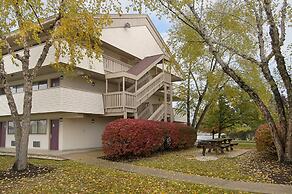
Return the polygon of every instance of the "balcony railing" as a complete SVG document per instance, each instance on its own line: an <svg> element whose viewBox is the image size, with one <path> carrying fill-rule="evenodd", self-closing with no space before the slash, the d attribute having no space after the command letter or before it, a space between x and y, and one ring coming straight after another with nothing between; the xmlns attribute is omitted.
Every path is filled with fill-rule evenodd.
<svg viewBox="0 0 292 194"><path fill-rule="evenodd" d="M102 94L72 89L70 88L57 87L55 88L51 88L37 91L33 91L32 113L39 113L62 112L78 113L95 114L104 114L104 107L102 101ZM10 110L8 106L7 100L5 95L0 95L0 116L6 116L10 115ZM13 95L20 115L23 111L22 109L23 107L23 99L24 93L18 93ZM75 97L78 96L78 98Z"/></svg>
<svg viewBox="0 0 292 194"><path fill-rule="evenodd" d="M119 109L121 111L126 108L128 109L132 109L132 110L136 108L135 96L136 95L128 92L110 92L112 93L104 94L104 104L107 113L111 113L118 112Z"/></svg>
<svg viewBox="0 0 292 194"><path fill-rule="evenodd" d="M168 83L168 79L169 79L168 73L162 72L151 80L137 91L136 93L122 92L112 92L104 94L104 100L105 112L108 113L119 112L119 111L123 112L123 111L128 108L136 110L138 106L139 106L163 86L163 83Z"/></svg>
<svg viewBox="0 0 292 194"><path fill-rule="evenodd" d="M105 71L112 73L120 72L124 72L129 70L132 67L129 64L125 63L114 58L106 55L103 55L103 59L104 67Z"/></svg>

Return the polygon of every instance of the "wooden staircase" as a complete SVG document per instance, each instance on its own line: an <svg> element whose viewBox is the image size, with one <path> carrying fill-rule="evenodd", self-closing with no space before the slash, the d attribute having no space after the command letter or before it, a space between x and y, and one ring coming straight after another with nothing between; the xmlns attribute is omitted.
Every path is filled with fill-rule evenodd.
<svg viewBox="0 0 292 194"><path fill-rule="evenodd" d="M138 75L133 75L127 72L118 72L114 74L107 76L114 79L120 78L122 81L122 85L123 91L111 92L106 91L104 95L104 107L106 116L121 116L125 118L131 117L136 118L142 119L157 120L168 120L169 117L171 121L173 116L171 105L172 103L172 95L171 74L163 70L152 78L151 74L147 71L139 70L143 73L139 73ZM148 101L153 95L157 95L159 94L164 96L164 102L155 106ZM125 80L130 79L134 80L135 84L131 86L126 89L125 86L126 85ZM147 64L147 68L150 69L151 65ZM106 84L108 88L108 79ZM171 99L168 102L167 99Z"/></svg>

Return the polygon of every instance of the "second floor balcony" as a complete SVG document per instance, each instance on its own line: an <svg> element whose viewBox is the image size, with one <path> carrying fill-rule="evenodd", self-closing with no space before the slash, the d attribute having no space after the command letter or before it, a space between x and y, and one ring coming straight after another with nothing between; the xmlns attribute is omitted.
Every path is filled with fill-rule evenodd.
<svg viewBox="0 0 292 194"><path fill-rule="evenodd" d="M104 114L103 101L102 94L68 88L60 87L52 88L37 91L33 91L32 112L33 114L38 113L46 113L61 112L91 114ZM10 111L7 100L5 95L0 95L0 116L10 116ZM15 93L14 97L19 113L22 114L23 108L23 99L24 93Z"/></svg>

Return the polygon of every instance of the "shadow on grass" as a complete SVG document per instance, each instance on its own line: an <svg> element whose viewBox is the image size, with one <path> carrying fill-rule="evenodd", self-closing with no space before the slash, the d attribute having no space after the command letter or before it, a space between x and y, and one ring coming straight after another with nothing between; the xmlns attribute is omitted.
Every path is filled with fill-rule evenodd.
<svg viewBox="0 0 292 194"><path fill-rule="evenodd" d="M36 177L40 175L46 174L51 172L55 169L51 167L40 166L36 166L32 164L29 164L27 169L26 169L22 171L16 171L11 168L5 171L0 171L0 180L9 180L25 178L32 178Z"/></svg>

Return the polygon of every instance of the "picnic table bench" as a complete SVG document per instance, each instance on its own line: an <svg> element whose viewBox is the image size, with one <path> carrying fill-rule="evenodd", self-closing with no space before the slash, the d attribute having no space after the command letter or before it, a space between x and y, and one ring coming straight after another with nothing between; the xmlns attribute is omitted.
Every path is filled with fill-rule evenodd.
<svg viewBox="0 0 292 194"><path fill-rule="evenodd" d="M228 152L230 147L230 150L233 150L233 146L238 145L238 143L232 142L232 138L215 138L217 139L203 140L198 143L198 146L203 148L203 149L202 153L204 157L206 153L207 148L209 153L210 151L211 153L212 149L213 149L217 154L219 149L223 154L225 148Z"/></svg>

